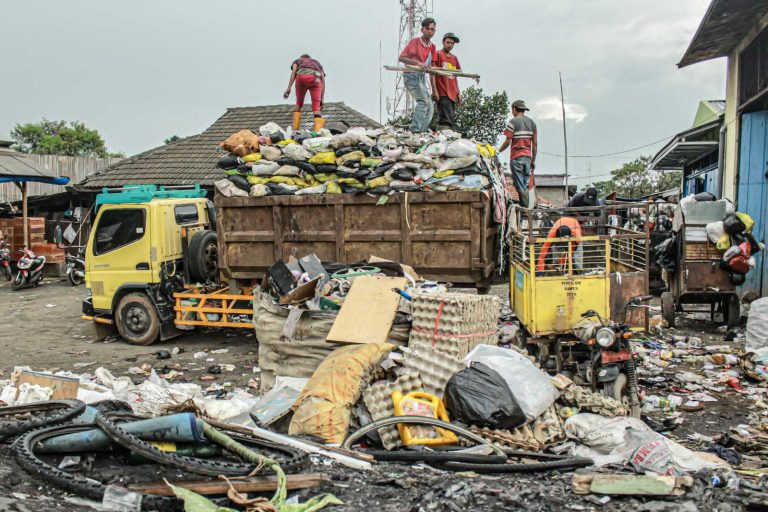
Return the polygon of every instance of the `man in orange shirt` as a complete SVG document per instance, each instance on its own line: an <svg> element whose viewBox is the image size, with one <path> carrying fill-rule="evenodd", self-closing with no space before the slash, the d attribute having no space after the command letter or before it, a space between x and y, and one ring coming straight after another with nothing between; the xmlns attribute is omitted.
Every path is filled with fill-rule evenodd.
<svg viewBox="0 0 768 512"><path fill-rule="evenodd" d="M548 242L544 243L540 251L536 269L537 272L542 272L546 270L554 270L555 268L568 269L567 258L569 252L573 253L574 259L573 269L577 270L581 268L580 260L580 254L576 254L579 248L580 241L566 242ZM556 221L548 233L547 238L580 238L582 234L581 226L575 218L563 217ZM547 256L551 249L553 250L548 262Z"/></svg>
<svg viewBox="0 0 768 512"><path fill-rule="evenodd" d="M462 104L458 82L456 77L431 74L433 100L437 102L438 118L437 130L450 129L455 129L456 115L456 106ZM460 42L456 34L449 32L442 37L443 48L437 52L437 58L433 66L450 70L460 70L461 66L458 59L452 52L455 44Z"/></svg>

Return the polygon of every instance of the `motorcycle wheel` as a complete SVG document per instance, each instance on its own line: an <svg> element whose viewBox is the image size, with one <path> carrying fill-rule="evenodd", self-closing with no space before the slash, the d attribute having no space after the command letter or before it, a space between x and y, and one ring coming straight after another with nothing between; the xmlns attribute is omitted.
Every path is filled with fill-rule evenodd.
<svg viewBox="0 0 768 512"><path fill-rule="evenodd" d="M69 272L68 276L69 280L73 287L74 286L78 286L82 284L83 284L83 282L84 278L77 275L76 274L76 273L73 268L72 271Z"/></svg>
<svg viewBox="0 0 768 512"><path fill-rule="evenodd" d="M3 272L5 277L7 281L11 281L12 279L12 274L9 266L3 266Z"/></svg>
<svg viewBox="0 0 768 512"><path fill-rule="evenodd" d="M629 411L631 416L635 418L640 418L640 406L638 405L632 406L627 385L627 375L621 372L615 380L604 384L602 392L604 396L615 399L623 404Z"/></svg>
<svg viewBox="0 0 768 512"><path fill-rule="evenodd" d="M11 287L13 291L17 291L23 287L23 279L20 273L16 275L16 277L11 283Z"/></svg>

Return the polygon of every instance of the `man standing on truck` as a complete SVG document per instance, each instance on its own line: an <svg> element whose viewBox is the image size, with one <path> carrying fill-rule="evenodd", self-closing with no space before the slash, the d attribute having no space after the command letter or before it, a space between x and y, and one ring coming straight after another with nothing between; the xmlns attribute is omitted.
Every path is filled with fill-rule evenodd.
<svg viewBox="0 0 768 512"><path fill-rule="evenodd" d="M427 85L426 74L437 58L435 45L431 41L436 29L436 21L429 16L421 22L421 36L410 41L403 50L399 58L399 62L419 67L419 71L403 71L403 79L405 87L416 103L409 130L414 133L428 132L434 111L431 96Z"/></svg>
<svg viewBox="0 0 768 512"><path fill-rule="evenodd" d="M303 54L291 64L291 74L288 86L284 93L284 100L290 96L291 89L295 81L296 89L296 104L293 115L292 128L295 132L300 128L301 118L301 110L308 90L310 94L314 118L313 131L317 132L324 127L325 121L322 115L322 110L326 85L325 80L326 75L321 64L307 54Z"/></svg>
<svg viewBox="0 0 768 512"><path fill-rule="evenodd" d="M438 116L438 130L449 129L454 129L456 120L456 106L462 104L457 78L452 76L433 75L431 75L433 100L437 102ZM460 70L461 66L456 56L452 52L453 47L460 42L458 36L450 32L443 36L443 48L436 55L435 67L451 70Z"/></svg>
<svg viewBox="0 0 768 512"><path fill-rule="evenodd" d="M512 117L503 133L506 138L498 150L499 154L511 145L510 156L510 165L514 185L520 199L520 205L525 208L529 208L529 186L535 169L537 150L537 128L535 122L524 114L528 109L523 100L517 100L512 103Z"/></svg>

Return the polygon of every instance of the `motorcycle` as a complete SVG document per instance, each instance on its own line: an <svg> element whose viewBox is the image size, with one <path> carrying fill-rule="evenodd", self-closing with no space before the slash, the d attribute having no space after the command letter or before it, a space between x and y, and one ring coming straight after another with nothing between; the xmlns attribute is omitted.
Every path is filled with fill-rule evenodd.
<svg viewBox="0 0 768 512"><path fill-rule="evenodd" d="M22 255L17 264L17 273L11 284L12 290L16 291L29 286L36 287L39 285L43 278L44 269L46 261L45 256L37 256L32 250L24 248L19 251Z"/></svg>
<svg viewBox="0 0 768 512"><path fill-rule="evenodd" d="M634 335L626 321L627 309L631 307L644 307L641 303L652 298L648 296L639 296L631 299L624 307L624 320L620 323L604 318L594 310L588 310L581 315L583 319L574 328L574 332L579 340L581 350L570 352L570 357L562 362L563 367L569 369L576 383L589 386L596 391L600 391L603 395L621 401L634 417L640 417L640 405L634 354L629 340ZM574 353L581 353L581 357L574 357Z"/></svg>
<svg viewBox="0 0 768 512"><path fill-rule="evenodd" d="M66 255L65 259L66 261L66 274L70 282L74 287L83 284L85 276L85 270L84 249L80 249L77 256L70 255Z"/></svg>
<svg viewBox="0 0 768 512"><path fill-rule="evenodd" d="M0 267L2 267L3 274L7 281L10 281L12 278L11 263L11 252L8 246L7 242L0 242Z"/></svg>

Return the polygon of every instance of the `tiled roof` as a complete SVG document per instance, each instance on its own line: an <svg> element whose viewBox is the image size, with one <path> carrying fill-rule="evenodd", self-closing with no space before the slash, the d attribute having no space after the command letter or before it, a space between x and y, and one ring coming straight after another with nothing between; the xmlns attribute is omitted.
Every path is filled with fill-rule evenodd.
<svg viewBox="0 0 768 512"><path fill-rule="evenodd" d="M292 120L293 104L229 108L217 121L202 133L156 148L121 161L87 178L78 184L76 188L97 189L103 187L117 187L128 184L185 185L199 184L209 186L222 177L222 171L215 166L220 153L219 143L232 134L242 129L257 131L259 127L269 122L274 122L281 126L289 126ZM379 127L379 123L358 112L341 102L324 104L323 114L327 122L343 121L352 126ZM312 121L311 108L304 106L302 127L311 127Z"/></svg>

